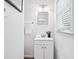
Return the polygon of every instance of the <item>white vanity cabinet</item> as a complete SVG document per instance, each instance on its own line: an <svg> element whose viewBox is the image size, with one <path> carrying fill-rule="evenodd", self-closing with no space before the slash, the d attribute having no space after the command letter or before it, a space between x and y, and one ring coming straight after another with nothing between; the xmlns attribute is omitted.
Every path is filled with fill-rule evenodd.
<svg viewBox="0 0 79 59"><path fill-rule="evenodd" d="M47 41L47 39L45 40L40 40L42 39L38 40L34 40L34 58L37 59L53 59L54 55L54 50L53 52L54 48L53 39L52 38L50 39L49 37Z"/></svg>

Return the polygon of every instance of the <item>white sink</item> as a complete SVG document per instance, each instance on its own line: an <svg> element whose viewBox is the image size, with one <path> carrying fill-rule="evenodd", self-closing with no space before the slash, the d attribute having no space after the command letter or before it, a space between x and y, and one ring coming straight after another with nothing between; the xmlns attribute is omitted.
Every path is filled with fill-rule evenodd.
<svg viewBox="0 0 79 59"><path fill-rule="evenodd" d="M36 38L33 40L53 40L53 38Z"/></svg>

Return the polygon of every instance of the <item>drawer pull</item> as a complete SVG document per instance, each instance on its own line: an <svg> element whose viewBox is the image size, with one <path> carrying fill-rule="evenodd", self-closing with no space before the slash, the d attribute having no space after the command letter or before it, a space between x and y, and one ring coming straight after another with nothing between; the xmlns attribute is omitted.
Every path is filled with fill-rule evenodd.
<svg viewBox="0 0 79 59"><path fill-rule="evenodd" d="M43 46L42 48L44 48Z"/></svg>
<svg viewBox="0 0 79 59"><path fill-rule="evenodd" d="M46 47L47 46L43 47L46 48Z"/></svg>

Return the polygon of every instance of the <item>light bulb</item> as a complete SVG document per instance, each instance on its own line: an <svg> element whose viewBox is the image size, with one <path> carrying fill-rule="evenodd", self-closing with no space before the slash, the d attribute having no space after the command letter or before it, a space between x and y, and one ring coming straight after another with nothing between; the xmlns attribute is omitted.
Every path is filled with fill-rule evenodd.
<svg viewBox="0 0 79 59"><path fill-rule="evenodd" d="M46 4L42 4L41 6L40 4L39 11L42 12L47 12L48 10L48 8Z"/></svg>

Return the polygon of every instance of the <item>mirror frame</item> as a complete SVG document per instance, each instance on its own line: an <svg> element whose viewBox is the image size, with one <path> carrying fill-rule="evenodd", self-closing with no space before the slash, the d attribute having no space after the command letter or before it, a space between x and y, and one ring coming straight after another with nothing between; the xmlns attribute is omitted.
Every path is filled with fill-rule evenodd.
<svg viewBox="0 0 79 59"><path fill-rule="evenodd" d="M9 3L11 6L13 6L16 10L18 10L19 12L22 12L23 11L23 0L21 0L21 5L20 5L20 8L16 5L16 3L13 3L11 0L5 0L7 3ZM20 9L21 8L21 9Z"/></svg>

